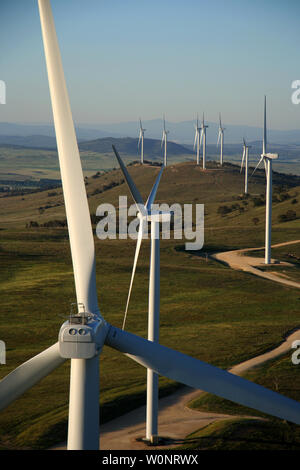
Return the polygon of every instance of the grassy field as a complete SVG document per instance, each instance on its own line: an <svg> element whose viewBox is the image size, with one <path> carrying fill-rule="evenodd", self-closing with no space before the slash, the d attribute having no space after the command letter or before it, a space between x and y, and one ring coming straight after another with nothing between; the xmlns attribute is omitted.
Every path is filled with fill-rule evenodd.
<svg viewBox="0 0 300 470"><path fill-rule="evenodd" d="M263 193L265 181L261 172L254 176L250 188L252 196L246 199L241 196L243 181L238 169L229 165L223 169L215 168L203 172L192 163L171 165L165 170L157 197L158 202L205 203L205 244L201 252L184 252L182 240L163 240L161 244L161 343L213 364L225 368L257 355L280 343L284 335L299 325L299 291L275 284L270 281L258 279L252 275L232 270L211 260L206 261L205 253L230 249L262 246L264 241L264 205L256 205L255 199ZM47 191L19 196L0 198L0 284L2 307L0 315L0 338L7 344L7 364L0 366L1 378L20 364L56 341L60 326L67 316L75 296L67 228L43 227L46 222L65 219L62 191L59 187L54 191ZM69 364L67 362L0 414L0 449L29 448L46 448L66 438L69 374ZM95 236L97 263L97 282L101 312L111 324L121 326L123 318L136 242L129 240L100 240ZM101 422L144 403L146 374L144 369L120 354L106 347L101 355ZM147 333L148 272L149 266L149 241L145 240L142 248L128 316L127 329L145 337ZM117 205L119 195L129 195L119 169L109 173L88 178L86 182L90 209L93 214L100 203L107 202ZM273 242L280 242L299 238L300 219L282 223L277 222L277 216L289 210L292 199L297 199L300 187L287 187L286 180L278 177L273 190L285 186L284 193L288 195L283 201L274 204ZM143 196L147 197L159 168L135 165L130 170ZM161 393L168 393L179 385L161 377L160 381ZM298 201L291 206L300 215L300 205ZM229 206L229 212L224 215L220 207ZM39 225L28 229L31 220Z"/></svg>

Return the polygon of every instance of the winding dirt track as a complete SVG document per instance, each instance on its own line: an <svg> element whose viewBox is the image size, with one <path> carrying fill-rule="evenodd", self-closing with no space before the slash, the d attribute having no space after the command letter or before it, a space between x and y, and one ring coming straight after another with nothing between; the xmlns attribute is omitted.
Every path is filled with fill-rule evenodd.
<svg viewBox="0 0 300 470"><path fill-rule="evenodd" d="M280 276L275 273L265 272L259 269L259 266L265 266L263 259L255 257L245 256L244 253L253 251L262 250L265 248L261 247L259 248L243 249L218 253L211 256L216 260L220 261L226 264L232 268L245 271L253 274L257 276L265 278L291 287L300 288L300 283L291 280ZM271 259L271 264L274 264L274 266L293 266L292 264ZM272 245L272 249L273 248L295 244L300 242L300 240L293 241Z"/></svg>
<svg viewBox="0 0 300 470"><path fill-rule="evenodd" d="M178 391L167 397L160 399L159 404L159 420L158 424L159 436L168 438L167 448L175 447L189 434L217 420L233 418L230 415L196 411L185 406L188 402L205 392L184 387ZM147 448L146 444L137 440L145 436L145 419L146 411L144 406L111 421L101 426L100 449L105 450L141 450ZM238 269L293 287L300 288L300 283L285 279L271 273L266 273L254 267L264 264L262 259L243 256L243 252L255 251L263 248L244 249L213 255L214 259L225 263L234 269ZM232 367L229 371L234 374L240 375L249 369L290 351L292 342L300 339L300 329L288 336L277 348ZM273 245L274 248L291 244L300 243L300 240ZM52 449L65 449L67 445L63 444ZM152 446L151 449L162 449L164 446ZM282 263L272 260L276 264L289 265L289 263Z"/></svg>

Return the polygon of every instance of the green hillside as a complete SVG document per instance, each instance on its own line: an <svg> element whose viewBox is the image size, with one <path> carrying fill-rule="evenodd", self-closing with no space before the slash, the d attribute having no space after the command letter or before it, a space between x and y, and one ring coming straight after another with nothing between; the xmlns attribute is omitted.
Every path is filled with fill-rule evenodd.
<svg viewBox="0 0 300 470"><path fill-rule="evenodd" d="M299 291L228 268L206 257L204 253L244 247L258 247L264 244L264 202L265 180L263 172L257 172L250 181L250 197L242 197L243 180L238 167L227 164L222 170L213 164L204 172L193 163L182 163L165 168L157 196L157 202L205 204L205 245L200 252L184 252L184 240L161 240L161 343L213 364L226 368L263 352L281 342L283 336L299 324ZM0 377L4 376L15 367L55 342L60 326L67 316L75 297L72 267L61 188L10 197L0 197L0 284L2 308L0 314L1 338L7 344L7 364L0 367ZM69 365L67 362L0 414L0 449L46 448L65 439L68 407ZM108 321L121 327L129 284L135 247L133 240L100 240L95 236L97 267L97 282L101 312ZM145 402L145 370L117 352L105 347L101 357L101 421L107 420ZM299 239L300 215L300 181L277 174L274 178L273 243ZM147 333L148 274L149 266L149 241L145 240L142 247L128 315L127 329L145 337ZM85 178L91 214L95 214L98 205L106 201L117 206L120 194L130 196L119 169ZM134 164L128 168L145 199L160 168L154 166ZM164 378L160 378L161 393L168 393L178 385ZM280 217L290 211L295 215L287 219ZM295 247L287 249L298 255ZM279 256L286 256L288 252L282 251ZM291 394L288 388L284 393Z"/></svg>

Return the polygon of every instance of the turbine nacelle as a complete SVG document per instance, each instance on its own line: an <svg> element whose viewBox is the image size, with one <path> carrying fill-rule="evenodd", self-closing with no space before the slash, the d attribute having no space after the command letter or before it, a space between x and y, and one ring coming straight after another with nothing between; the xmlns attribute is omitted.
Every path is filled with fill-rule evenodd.
<svg viewBox="0 0 300 470"><path fill-rule="evenodd" d="M107 333L107 327L106 323L103 319L84 312L83 314L73 315L61 326L58 339L59 341L59 352L62 358L77 359L90 359L96 356L101 352Z"/></svg>
<svg viewBox="0 0 300 470"><path fill-rule="evenodd" d="M279 154L275 153L274 154L270 153L265 153L267 154L261 154L261 158L263 159L263 158L271 160L277 159L279 158Z"/></svg>

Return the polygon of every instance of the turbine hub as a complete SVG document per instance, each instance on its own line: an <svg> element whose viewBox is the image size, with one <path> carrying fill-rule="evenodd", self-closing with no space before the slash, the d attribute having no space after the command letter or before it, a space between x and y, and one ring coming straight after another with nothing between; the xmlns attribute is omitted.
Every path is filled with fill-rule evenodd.
<svg viewBox="0 0 300 470"><path fill-rule="evenodd" d="M107 327L106 323L102 318L90 313L84 311L77 314L71 313L68 320L61 326L58 339L59 341L59 345L60 355L65 358L89 359L94 357L100 353L107 333Z"/></svg>

